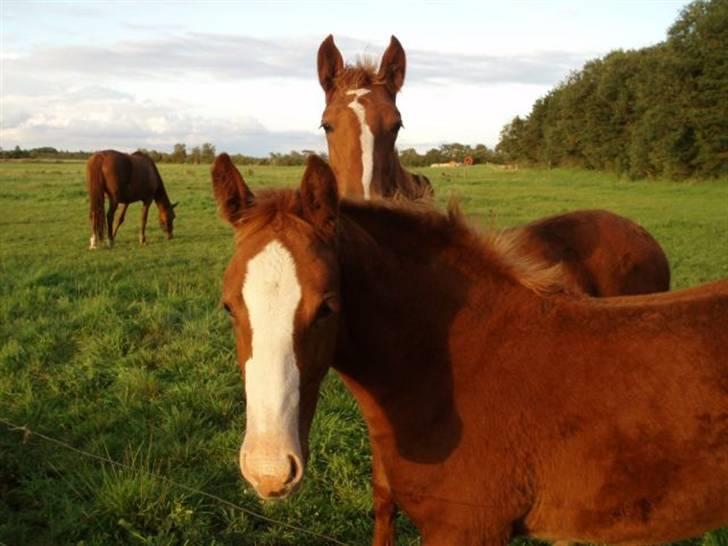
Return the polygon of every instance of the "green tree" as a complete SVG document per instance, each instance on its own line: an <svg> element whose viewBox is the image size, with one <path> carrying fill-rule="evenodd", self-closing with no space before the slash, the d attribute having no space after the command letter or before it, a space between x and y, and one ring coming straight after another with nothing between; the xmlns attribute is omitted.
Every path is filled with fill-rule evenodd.
<svg viewBox="0 0 728 546"><path fill-rule="evenodd" d="M203 143L200 154L200 158L202 162L210 164L214 161L216 153L214 144L209 143Z"/></svg>
<svg viewBox="0 0 728 546"><path fill-rule="evenodd" d="M178 163L185 163L187 158L186 144L182 143L175 143L173 149L173 151L169 158L171 162Z"/></svg>

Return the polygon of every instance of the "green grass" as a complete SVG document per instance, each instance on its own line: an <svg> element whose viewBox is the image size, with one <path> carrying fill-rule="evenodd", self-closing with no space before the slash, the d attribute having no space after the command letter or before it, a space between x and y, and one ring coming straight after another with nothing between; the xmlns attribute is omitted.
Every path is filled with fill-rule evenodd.
<svg viewBox="0 0 728 546"><path fill-rule="evenodd" d="M0 425L0 543L11 545L94 544L324 544L320 539L253 518L216 501L148 475L151 471L279 520L353 544L368 544L372 529L368 448L364 425L354 402L333 374L326 380L312 434L312 456L301 492L285 503L261 503L246 487L235 464L244 426L243 392L228 321L218 306L220 281L233 246L229 227L216 217L207 166L160 165L172 200L180 202L174 241L165 241L151 213L147 246L138 246L139 205L132 205L113 251L89 252L83 163L17 163L0 163L0 333L0 416L78 447L123 462L134 470L106 465L32 436L23 442L23 434ZM445 202L451 193L461 198L464 210L485 225L508 226L574 208L605 207L640 221L661 242L670 257L675 288L728 276L728 181L681 183L621 181L609 175L580 171L503 171L482 166L466 169L423 169L433 182L440 202ZM302 168L253 167L241 169L253 188L297 184ZM701 539L705 546L727 545L728 533L715 532ZM415 530L402 518L402 544L417 543Z"/></svg>

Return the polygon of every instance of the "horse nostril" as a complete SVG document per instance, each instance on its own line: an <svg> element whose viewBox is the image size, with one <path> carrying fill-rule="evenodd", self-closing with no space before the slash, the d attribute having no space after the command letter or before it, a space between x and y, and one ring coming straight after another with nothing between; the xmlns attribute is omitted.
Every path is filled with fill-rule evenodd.
<svg viewBox="0 0 728 546"><path fill-rule="evenodd" d="M292 483L297 481L300 476L301 472L301 465L297 459L293 454L288 456L290 467L289 474L286 480L285 484L288 485Z"/></svg>

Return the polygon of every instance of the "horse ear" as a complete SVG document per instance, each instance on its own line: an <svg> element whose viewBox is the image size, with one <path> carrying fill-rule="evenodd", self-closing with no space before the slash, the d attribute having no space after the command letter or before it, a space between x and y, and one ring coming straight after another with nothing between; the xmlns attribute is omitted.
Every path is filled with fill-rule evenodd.
<svg viewBox="0 0 728 546"><path fill-rule="evenodd" d="M171 207L171 208L175 209L174 208L180 203L176 202L172 204Z"/></svg>
<svg viewBox="0 0 728 546"><path fill-rule="evenodd" d="M378 74L378 78L386 83L389 90L393 95L397 94L403 85L405 77L406 65L406 58L404 50L401 44L395 36L391 36L390 43L382 58Z"/></svg>
<svg viewBox="0 0 728 546"><path fill-rule="evenodd" d="M319 81L322 88L327 95L334 89L334 81L336 77L344 68L344 62L341 54L334 42L333 36L329 35L321 44L318 51L317 61Z"/></svg>
<svg viewBox="0 0 728 546"><path fill-rule="evenodd" d="M247 186L242 176L232 162L228 154L224 153L216 158L212 168L212 179L213 191L222 216L231 224L235 224L241 217L244 211L253 204L254 198L253 194Z"/></svg>
<svg viewBox="0 0 728 546"><path fill-rule="evenodd" d="M313 224L320 235L327 239L333 239L336 232L336 223L338 215L338 193L335 175L327 163L317 155L313 154L308 157L301 185L301 198L304 217Z"/></svg>

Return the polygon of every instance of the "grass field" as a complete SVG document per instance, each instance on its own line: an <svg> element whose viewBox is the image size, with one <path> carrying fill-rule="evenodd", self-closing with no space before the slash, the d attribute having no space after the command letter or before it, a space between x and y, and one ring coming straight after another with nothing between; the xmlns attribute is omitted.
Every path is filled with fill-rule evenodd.
<svg viewBox="0 0 728 546"><path fill-rule="evenodd" d="M83 163L0 163L0 271L2 347L0 351L0 417L93 453L113 458L131 468L115 467L0 424L0 542L9 545L196 544L326 544L326 540L247 515L229 505L149 475L153 472L281 521L352 544L368 544L371 532L368 444L356 405L333 374L327 379L312 432L312 456L301 491L284 503L260 503L241 480L236 463L244 425L243 389L235 359L232 333L218 304L221 276L231 253L231 230L217 216L211 195L208 166L159 165L172 200L180 202L174 240L163 240L153 207L144 248L137 244L140 205L132 205L113 250L87 251L89 237ZM465 169L425 169L443 203L451 193L460 198L465 211L483 225L506 226L575 208L607 208L639 221L662 243L670 259L676 289L728 276L728 180L700 183L625 182L608 175L579 171L498 171L484 166ZM298 184L301 168L245 167L241 169L252 187ZM728 531L708 534L696 543L728 546ZM401 544L417 544L416 532L403 518Z"/></svg>

